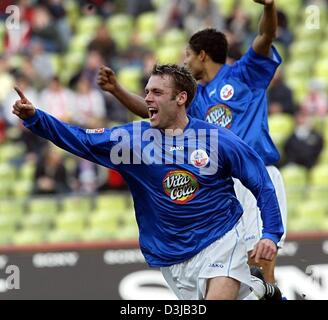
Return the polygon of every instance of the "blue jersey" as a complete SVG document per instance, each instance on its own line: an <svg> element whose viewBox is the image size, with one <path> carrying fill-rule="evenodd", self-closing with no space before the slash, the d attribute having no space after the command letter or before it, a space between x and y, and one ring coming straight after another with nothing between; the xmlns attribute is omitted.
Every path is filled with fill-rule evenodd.
<svg viewBox="0 0 328 320"><path fill-rule="evenodd" d="M202 129L202 141L197 141L197 148L190 155L189 142L193 137L180 139L176 137L171 140L163 142L162 138L167 136L159 129L151 129L148 122L132 123L110 129L84 129L64 123L38 109L36 114L24 122L24 125L36 134L51 141L60 147L78 156L109 168L117 169L125 178L130 188L133 198L139 232L140 247L149 265L154 267L167 266L182 262L190 258L232 229L241 216L243 211L235 195L231 176L238 178L254 193L260 207L263 221L263 238L268 238L277 243L283 233L280 211L274 189L263 162L254 151L230 131L190 117L188 125L184 132L191 132ZM207 174L202 174L202 170L213 163L216 170ZM156 146L161 159L156 159L155 152L151 151ZM218 138L213 149L213 129ZM167 161L173 155L183 161ZM153 162L149 161L152 156L157 160Z"/></svg>
<svg viewBox="0 0 328 320"><path fill-rule="evenodd" d="M276 49L272 46L272 59L258 54L251 47L248 51L240 60L231 65L224 64L214 78L204 86L199 84L196 95L188 109L188 113L193 117L230 129L258 153L266 165L271 165L277 162L280 157L278 152L269 134L268 121L268 111L266 91L277 68L281 64L281 59Z"/></svg>

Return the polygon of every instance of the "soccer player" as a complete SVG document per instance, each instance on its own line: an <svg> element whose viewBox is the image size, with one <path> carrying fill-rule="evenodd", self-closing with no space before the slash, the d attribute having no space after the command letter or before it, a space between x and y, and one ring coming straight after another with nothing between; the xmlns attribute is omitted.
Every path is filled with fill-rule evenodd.
<svg viewBox="0 0 328 320"><path fill-rule="evenodd" d="M272 260L277 250L277 244L283 232L280 210L273 186L263 162L257 154L245 143L230 131L188 116L185 109L191 101L196 90L196 82L187 68L174 65L155 66L145 89L150 123L144 121L125 125L110 129L84 129L67 124L38 109L16 88L20 98L13 106L13 113L23 120L26 127L36 134L51 141L60 147L76 155L96 163L119 171L127 181L133 197L139 233L140 248L149 266L160 267L167 282L180 299L234 299L248 296L252 287L258 297L281 298L279 289L257 278L252 277L247 262L247 253L243 235L243 224L240 219L243 210L234 193L232 176L236 177L252 191L257 199L263 221L263 233L254 250L256 260L263 259Z"/></svg>
<svg viewBox="0 0 328 320"><path fill-rule="evenodd" d="M228 45L224 34L213 29L208 29L197 32L190 38L187 48L184 62L190 69L193 75L199 82L196 95L188 110L188 115L229 129L241 138L258 153L264 162L275 187L286 233L287 208L284 184L280 172L274 165L279 159L279 154L269 135L266 90L277 68L281 64L281 59L277 51L272 45L276 30L277 20L276 8L273 0L253 0L264 5L264 12L260 22L259 33L254 40L252 46L244 56L232 66L225 63L227 57ZM262 230L260 215L257 207L256 200L250 192L236 178L235 185L237 196L243 207L245 212L243 219L246 231L245 238L249 254L249 265L258 265L262 267L265 279L271 283L275 283L274 272L276 256L272 261L262 260L255 262L255 256L254 247L260 238ZM147 117L147 106L142 98L125 90L117 81L114 73L110 68L102 67L98 76L106 78L107 82L103 83L102 89L111 93L133 112L143 117ZM281 248L285 237L285 233L279 244Z"/></svg>

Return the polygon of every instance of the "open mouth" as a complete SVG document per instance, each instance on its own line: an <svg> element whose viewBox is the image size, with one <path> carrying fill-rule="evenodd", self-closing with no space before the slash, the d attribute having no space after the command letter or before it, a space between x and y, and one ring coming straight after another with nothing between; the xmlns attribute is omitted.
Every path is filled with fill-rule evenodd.
<svg viewBox="0 0 328 320"><path fill-rule="evenodd" d="M150 120L154 120L155 119L157 114L158 114L158 109L157 109L153 107L149 107L148 110Z"/></svg>

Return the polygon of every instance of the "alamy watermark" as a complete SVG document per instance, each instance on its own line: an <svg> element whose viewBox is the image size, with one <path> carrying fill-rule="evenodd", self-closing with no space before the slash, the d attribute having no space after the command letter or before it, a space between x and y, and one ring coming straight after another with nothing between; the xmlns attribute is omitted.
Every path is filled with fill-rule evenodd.
<svg viewBox="0 0 328 320"><path fill-rule="evenodd" d="M0 292L5 292L9 290L20 289L20 271L17 265L7 265L5 269L5 278L0 278Z"/></svg>
<svg viewBox="0 0 328 320"><path fill-rule="evenodd" d="M19 30L20 28L20 10L18 6L14 5L10 5L6 7L5 13L9 15L6 19L5 21L5 25L8 30Z"/></svg>
<svg viewBox="0 0 328 320"><path fill-rule="evenodd" d="M161 130L150 128L142 130L142 122L132 122L132 131L130 127L122 127L111 130L109 139L112 144L110 151L110 160L112 164L117 165L138 165L142 164L149 165L159 165L163 164L168 165L173 164L178 165L189 164L198 169L201 175L213 175L217 173L218 169L218 136L219 132L218 129L187 129L183 132L181 129L175 130ZM85 129L88 134L96 135L103 132L102 129Z"/></svg>
<svg viewBox="0 0 328 320"><path fill-rule="evenodd" d="M305 8L306 17L305 22L305 26L307 29L311 29L316 30L320 29L320 7L316 5L310 5Z"/></svg>

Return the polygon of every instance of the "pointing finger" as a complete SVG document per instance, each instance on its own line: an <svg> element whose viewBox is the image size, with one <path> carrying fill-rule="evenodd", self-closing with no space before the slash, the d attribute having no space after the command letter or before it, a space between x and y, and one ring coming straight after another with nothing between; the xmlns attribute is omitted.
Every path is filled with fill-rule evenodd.
<svg viewBox="0 0 328 320"><path fill-rule="evenodd" d="M23 93L19 87L15 86L14 88L17 93L21 99L22 100L28 101L28 100Z"/></svg>

